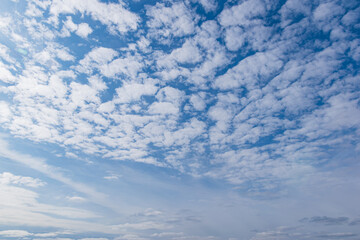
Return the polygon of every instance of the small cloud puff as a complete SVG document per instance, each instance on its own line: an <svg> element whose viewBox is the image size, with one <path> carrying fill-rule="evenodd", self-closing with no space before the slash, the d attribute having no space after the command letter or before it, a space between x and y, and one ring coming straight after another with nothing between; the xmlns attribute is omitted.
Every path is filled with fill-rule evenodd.
<svg viewBox="0 0 360 240"><path fill-rule="evenodd" d="M37 178L18 176L11 174L13 173L6 172L2 172L4 173L0 173L0 184L9 184L20 185L37 188L38 187L44 186L46 183Z"/></svg>

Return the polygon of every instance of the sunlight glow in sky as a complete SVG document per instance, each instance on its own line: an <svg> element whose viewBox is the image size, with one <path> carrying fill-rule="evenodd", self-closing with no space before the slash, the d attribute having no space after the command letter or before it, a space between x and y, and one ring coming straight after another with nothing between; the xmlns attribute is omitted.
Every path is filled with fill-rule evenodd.
<svg viewBox="0 0 360 240"><path fill-rule="evenodd" d="M360 235L360 2L356 0L181 0L0 0L0 239L77 240L303 240L337 239L358 240Z"/></svg>

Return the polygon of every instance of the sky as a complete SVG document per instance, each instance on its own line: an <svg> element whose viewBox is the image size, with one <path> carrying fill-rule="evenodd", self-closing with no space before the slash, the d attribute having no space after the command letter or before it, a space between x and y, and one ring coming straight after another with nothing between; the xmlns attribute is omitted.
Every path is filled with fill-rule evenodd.
<svg viewBox="0 0 360 240"><path fill-rule="evenodd" d="M231 0L225 1L205 0L0 0L0 239L75 240L320 240L328 239L360 240L360 2L356 0Z"/></svg>

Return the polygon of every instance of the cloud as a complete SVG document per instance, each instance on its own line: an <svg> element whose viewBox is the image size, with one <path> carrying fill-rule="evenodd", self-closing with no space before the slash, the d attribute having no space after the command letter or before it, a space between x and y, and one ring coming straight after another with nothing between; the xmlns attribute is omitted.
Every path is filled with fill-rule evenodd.
<svg viewBox="0 0 360 240"><path fill-rule="evenodd" d="M155 37L157 39L165 39L173 36L178 37L188 35L194 32L195 28L194 20L196 20L195 16L184 3L180 2L174 2L171 6L167 7L162 3L158 3L154 6L148 8L146 13L150 18L147 24L150 29L150 35Z"/></svg>
<svg viewBox="0 0 360 240"><path fill-rule="evenodd" d="M236 51L242 47L244 45L245 41L245 34L243 29L237 26L235 27L231 27L226 29L225 39L227 48L232 51Z"/></svg>
<svg viewBox="0 0 360 240"><path fill-rule="evenodd" d="M166 224L147 221L148 222L132 223L128 223L117 225L112 226L113 228L118 229L124 229L122 228L129 229L140 230L157 229L159 230L171 228L171 226Z"/></svg>
<svg viewBox="0 0 360 240"><path fill-rule="evenodd" d="M339 217L335 218L324 216L316 216L314 217L309 218L311 219L305 218L299 221L303 222L316 223L321 223L327 225L338 225L347 224L349 220L349 218L345 217Z"/></svg>
<svg viewBox="0 0 360 240"><path fill-rule="evenodd" d="M112 60L112 59L118 55L118 52L110 48L98 47L93 49L88 53L85 56L79 63L80 63L77 69L78 71L88 73L88 74L92 73L94 67L100 68L99 67L106 64Z"/></svg>
<svg viewBox="0 0 360 240"><path fill-rule="evenodd" d="M82 23L78 25L78 30L77 28L76 34L84 38L85 38L94 31L91 29L87 23Z"/></svg>
<svg viewBox="0 0 360 240"><path fill-rule="evenodd" d="M315 10L313 14L313 16L316 22L319 27L320 28L325 31L329 31L331 29L336 17L343 14L344 13L344 9L340 6L333 2L329 2L327 3L323 3L318 6Z"/></svg>
<svg viewBox="0 0 360 240"><path fill-rule="evenodd" d="M17 176L12 174L13 173L6 172L4 172L0 174L0 183L3 184L9 184L22 185L32 187L38 187L43 186L46 184L39 179L35 179L30 177Z"/></svg>
<svg viewBox="0 0 360 240"><path fill-rule="evenodd" d="M201 55L198 48L192 43L191 43L187 41L187 42L184 43L182 47L173 51L170 56L176 61L180 63L196 63L200 61L201 61Z"/></svg>
<svg viewBox="0 0 360 240"><path fill-rule="evenodd" d="M4 64L5 63L0 62L0 81L7 83L9 83L14 82L16 78L15 77L12 73L9 68L10 67Z"/></svg>
<svg viewBox="0 0 360 240"><path fill-rule="evenodd" d="M55 237L59 235L70 234L72 234L72 232L68 231L57 232L39 233L32 233L27 231L21 230L3 230L5 231L0 231L0 236L8 237L13 238L23 238L33 236L31 237ZM58 239L62 239L60 238L55 238ZM45 238L41 238L43 239Z"/></svg>
<svg viewBox="0 0 360 240"><path fill-rule="evenodd" d="M245 26L249 25L253 23L256 23L262 21L258 18L265 15L266 11L263 1L259 0L254 0L256 1L245 1L238 5L232 6L234 7L224 9L220 14L219 17L219 21L221 25L226 27L236 25L241 25Z"/></svg>
<svg viewBox="0 0 360 240"><path fill-rule="evenodd" d="M197 94L193 94L190 98L190 102L195 109L199 111L201 111L205 109L206 107L206 102L204 100L205 94L200 92L200 93Z"/></svg>
<svg viewBox="0 0 360 240"><path fill-rule="evenodd" d="M328 226L335 225L345 225L354 226L360 223L359 219L351 219L348 217L337 217L319 216L313 216L315 217L308 218L304 218L300 220L300 222L305 223L314 223L323 224Z"/></svg>
<svg viewBox="0 0 360 240"><path fill-rule="evenodd" d="M47 219L49 220L48 226L56 226L61 227L61 218L83 219L90 218L94 218L98 216L91 212L85 210L67 207L63 207L46 204L39 203L38 200L39 196L36 192L28 190L24 188L16 187L10 185L6 185L2 183L2 188L1 190L2 196L0 200L2 205L5 208L1 210L2 216L0 221L4 223L8 222L14 224L21 225L25 224L26 225L31 224L32 226L36 226ZM31 217L36 217L37 216L39 221L31 223ZM55 214L58 218L54 217L54 218L50 216ZM14 217L14 213L19 214Z"/></svg>
<svg viewBox="0 0 360 240"><path fill-rule="evenodd" d="M169 239L316 239L357 239L359 220L353 210L357 207L356 196L360 126L359 77L360 43L358 35L359 5L353 1L277 1L257 0L220 2L211 0L148 2L140 1L60 0L46 1L8 2L0 15L0 29L2 40L0 47L0 120L2 131L8 133L0 139L1 172L0 177L0 226L14 226L2 231L3 235L43 239L70 238ZM276 227L291 223L293 227ZM47 156L40 159L42 151ZM44 231L52 227L54 232Z"/></svg>
<svg viewBox="0 0 360 240"><path fill-rule="evenodd" d="M348 25L356 24L358 22L359 16L358 14L360 10L360 8L356 8L356 9L348 11L342 18L341 21L343 24Z"/></svg>
<svg viewBox="0 0 360 240"><path fill-rule="evenodd" d="M104 176L104 179L111 180L115 180L119 179L119 176L115 175L111 175L107 176Z"/></svg>
<svg viewBox="0 0 360 240"><path fill-rule="evenodd" d="M201 4L201 5L205 10L207 12L212 12L216 10L217 9L217 5L216 1L212 0L192 0L193 2L197 2Z"/></svg>
<svg viewBox="0 0 360 240"><path fill-rule="evenodd" d="M8 47L2 44L0 44L0 58L1 58L9 63L10 63L14 64L15 62L14 58L10 56L10 52Z"/></svg>
<svg viewBox="0 0 360 240"><path fill-rule="evenodd" d="M4 129L12 135L42 144L51 143L64 148L70 157L72 152L91 156L165 166L193 176L216 178L260 194L263 191L280 191L290 180L294 181L303 174L316 172L319 163L331 157L328 149L336 149L340 154L342 145L356 150L359 125L354 119L360 118L358 105L357 62L360 55L355 23L358 6L332 1L321 3L287 1L282 5L260 0L228 3L221 6L213 1L182 2L172 1L148 5L136 13L130 12L136 4L111 3L89 0L80 3L66 0L51 2L34 1L30 4L28 14L14 18L2 17L0 28L8 42L0 45L1 93L5 96L0 103L0 120ZM102 32L99 23L104 24L110 32ZM78 33L87 39L71 36L70 32ZM62 178L55 174L56 178L71 184ZM56 36L69 36L61 39Z"/></svg>
<svg viewBox="0 0 360 240"><path fill-rule="evenodd" d="M114 60L108 64L100 66L100 70L103 75L107 77L111 77L120 76L124 75L129 77L134 78L136 77L138 72L142 69L143 65L143 63L141 63L141 60L135 57L129 56L130 57L120 58Z"/></svg>
<svg viewBox="0 0 360 240"><path fill-rule="evenodd" d="M79 240L108 240L108 238L82 238Z"/></svg>
<svg viewBox="0 0 360 240"><path fill-rule="evenodd" d="M341 239L346 238L359 236L357 234L351 233L332 233L330 234L322 234L317 236L318 238L333 239Z"/></svg>
<svg viewBox="0 0 360 240"><path fill-rule="evenodd" d="M76 202L83 202L87 201L85 198L77 196L70 196L72 197L68 196L67 198L69 201Z"/></svg>
<svg viewBox="0 0 360 240"><path fill-rule="evenodd" d="M4 101L0 101L0 123L3 123L8 122L11 116L11 111L9 107L7 102Z"/></svg>
<svg viewBox="0 0 360 240"><path fill-rule="evenodd" d="M50 8L50 14L53 14L52 20L56 23L58 23L58 18L60 14L66 14L79 12L82 14L88 14L93 19L99 21L103 24L106 25L110 33L118 33L122 34L128 31L135 30L137 29L139 19L137 15L124 8L123 4L119 3L108 3L110 4L103 3L97 0L88 0L80 2L76 2L68 0L56 0L51 3ZM80 30L79 34L84 34L84 30ZM86 30L87 33L90 30Z"/></svg>
<svg viewBox="0 0 360 240"><path fill-rule="evenodd" d="M32 234L26 231L22 230L6 230L4 231L0 231L0 236L16 238L27 237L27 236L31 236Z"/></svg>
<svg viewBox="0 0 360 240"><path fill-rule="evenodd" d="M355 238L359 235L358 234L349 232L340 232L324 233L309 231L305 230L307 229L302 229L298 227L294 228L290 227L279 227L275 230L263 232L258 232L255 236L250 239L253 240L270 240L275 239L288 240L296 238L297 239L352 239L357 239Z"/></svg>
<svg viewBox="0 0 360 240"><path fill-rule="evenodd" d="M91 34L93 31L91 27L86 23L75 24L72 20L71 16L68 16L66 22L65 21L64 26L66 29L67 30L63 29L62 32L63 32L62 35L68 35L66 31L74 32L79 36L83 38L87 38L89 34Z"/></svg>
<svg viewBox="0 0 360 240"><path fill-rule="evenodd" d="M118 96L114 100L115 103L129 103L134 101L138 101L140 100L142 96L146 96L154 95L157 91L158 87L157 87L150 83L144 84L133 83L131 84L124 84L121 88L117 88L116 91Z"/></svg>
<svg viewBox="0 0 360 240"><path fill-rule="evenodd" d="M222 75L216 79L215 83L215 87L222 89L238 88L239 87L244 86L249 89L251 89L258 85L260 86L266 83L267 79L275 74L282 67L283 63L279 57L273 52L266 52L264 53L257 53L254 55L246 58L240 62L234 67L228 70L226 74Z"/></svg>
<svg viewBox="0 0 360 240"><path fill-rule="evenodd" d="M62 173L52 166L48 165L44 159L33 157L29 155L22 154L10 149L7 142L1 138L1 152L0 156L23 164L48 176L49 177L67 185L80 192L89 196L92 200L101 204L108 204L106 199L106 195L95 190L81 183L75 182L68 178L63 175ZM34 182L37 182L37 180L13 176L12 178L10 175L10 182L17 182L21 183L26 184L36 185ZM36 184L41 186L41 181ZM7 173L5 176L9 176ZM111 207L111 204L107 206Z"/></svg>

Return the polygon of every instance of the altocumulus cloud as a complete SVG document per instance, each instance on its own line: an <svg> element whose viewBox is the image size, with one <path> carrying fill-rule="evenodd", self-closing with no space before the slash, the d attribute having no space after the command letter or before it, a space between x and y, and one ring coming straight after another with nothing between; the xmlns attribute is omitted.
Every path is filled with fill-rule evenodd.
<svg viewBox="0 0 360 240"><path fill-rule="evenodd" d="M9 200L20 196L21 214L31 216L42 213L39 227L49 219L47 227L59 228L55 237L93 239L167 239L307 239L355 239L360 233L353 229L360 213L349 210L359 195L356 173L360 148L360 100L359 78L360 50L359 29L360 4L356 1L327 0L311 1L278 1L256 0L234 1L173 0L157 1L48 0L14 1L1 2L0 19L0 123L4 145L0 156L4 164L0 171L0 183ZM278 222L270 226L257 221L255 216L265 214L271 206L275 209L283 204L294 211L293 217L277 216ZM225 222L237 221L236 217L229 217L229 208L245 211L251 222L241 230L231 225L221 226L215 216L221 215ZM42 237L35 233L7 228L0 232L5 237ZM290 206L299 199L318 202L303 213ZM14 218L8 222L0 218L4 226L23 226L31 223ZM80 235L86 231L84 216L91 220L92 231L106 235ZM49 189L63 189L50 191L58 197L44 197L42 188ZM212 211L196 210L203 200ZM118 214L102 224L94 222L112 214ZM343 203L338 212L330 210L336 201ZM193 230L189 219L196 219L200 230ZM199 199L201 194L215 196L210 200ZM147 209L153 209L160 214L145 214ZM146 204L145 199L153 194L157 196ZM64 223L46 213L59 215ZM323 228L316 231L311 227L317 224ZM101 210L99 206L111 209L111 213ZM338 200L339 193L344 194L346 199ZM191 190L187 181L196 183ZM29 174L22 167L38 173ZM73 212L76 219L66 219ZM333 202L319 206L330 198ZM293 226L282 226L290 220ZM120 196L120 186L125 193ZM1 206L8 206L4 199ZM175 203L167 205L160 201ZM172 194L181 197L172 199ZM337 229L328 229L329 224ZM196 190L200 195L191 194Z"/></svg>

